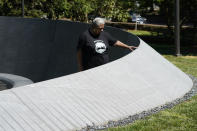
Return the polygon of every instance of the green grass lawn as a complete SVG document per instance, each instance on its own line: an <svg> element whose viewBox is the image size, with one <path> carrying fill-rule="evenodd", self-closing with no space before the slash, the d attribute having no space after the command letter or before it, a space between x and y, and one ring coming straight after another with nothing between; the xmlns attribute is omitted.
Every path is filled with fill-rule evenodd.
<svg viewBox="0 0 197 131"><path fill-rule="evenodd" d="M135 30L126 30L129 32L134 34L138 36L143 35L151 35L152 33L148 31L140 30L141 31Z"/></svg>
<svg viewBox="0 0 197 131"><path fill-rule="evenodd" d="M106 130L113 131L197 131L197 95L186 101L178 105L177 105L171 109L168 109L152 115L142 120L138 120L132 124L123 127L111 128ZM163 55L165 58L178 67L184 72L188 74L190 74L196 77L197 77L197 56L186 55L184 56L177 57L173 55L167 54L169 55ZM131 33L138 34L142 33L149 34L145 31L140 31L138 32L133 32ZM153 43L152 48L156 47L156 48L160 47L159 45L155 45L155 47ZM163 50L168 50L168 46L164 46Z"/></svg>
<svg viewBox="0 0 197 131"><path fill-rule="evenodd" d="M154 31L156 32L153 31L153 32L142 30L126 30L129 32L134 34L138 36L146 35L147 36L152 36L163 35L163 33L159 32Z"/></svg>
<svg viewBox="0 0 197 131"><path fill-rule="evenodd" d="M172 63L182 70L184 72L188 74L190 74L196 77L197 77L197 56L184 56L176 57L172 55L162 55Z"/></svg>

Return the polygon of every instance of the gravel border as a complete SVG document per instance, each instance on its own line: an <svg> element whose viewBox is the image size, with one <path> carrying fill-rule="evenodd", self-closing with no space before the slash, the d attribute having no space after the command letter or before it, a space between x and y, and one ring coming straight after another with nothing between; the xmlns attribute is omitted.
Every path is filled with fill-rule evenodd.
<svg viewBox="0 0 197 131"><path fill-rule="evenodd" d="M98 126L96 126L93 122L91 126L89 125L86 126L86 127L76 131L88 131L103 130L109 128L121 126L124 126L132 123L137 120L142 119L146 117L156 113L163 110L171 108L180 103L189 99L196 94L197 94L197 78L193 77L195 76L189 75L188 75L192 80L193 82L193 86L189 92L187 92L184 96L173 101L160 106L154 108L147 111L144 111L140 113L130 116L128 116L128 117L121 120L115 121L109 121L106 125Z"/></svg>

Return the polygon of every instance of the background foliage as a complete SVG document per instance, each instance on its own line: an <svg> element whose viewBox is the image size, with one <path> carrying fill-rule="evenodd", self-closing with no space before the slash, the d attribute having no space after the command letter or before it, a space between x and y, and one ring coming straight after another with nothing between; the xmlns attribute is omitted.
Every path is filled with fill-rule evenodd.
<svg viewBox="0 0 197 131"><path fill-rule="evenodd" d="M127 21L129 18L129 10L140 13L140 14L145 15L148 13L154 12L154 5L159 6L160 10L158 11L158 15L162 15L165 20L165 24L170 27L173 23L174 12L174 4L175 0L118 0L64 0L25 0L25 16L28 17L44 18L53 19L66 18L70 19L74 21L81 21L86 22L93 17L98 16L104 17L110 20L115 21ZM193 23L196 28L197 26L197 13L196 9L197 5L197 0L180 0L181 6L181 26L189 21ZM22 16L21 1L23 0L0 0L0 16Z"/></svg>
<svg viewBox="0 0 197 131"><path fill-rule="evenodd" d="M119 22L131 22L131 12L140 14L146 17L149 23L157 23L161 22L163 24L167 25L168 30L163 33L165 37L164 39L174 41L174 28L173 30L175 11L175 0L24 0L25 4L25 17L37 18L54 19L52 20L61 19L69 19L73 21L90 22L93 18L98 17L105 17L108 21ZM180 18L181 36L181 41L188 44L192 43L196 46L197 36L197 30L196 32L197 24L197 9L196 11L197 4L197 0L180 0ZM0 16L14 16L18 17L22 16L22 0L0 0ZM190 25L191 29L185 31L182 25ZM155 9L156 6L159 9Z"/></svg>

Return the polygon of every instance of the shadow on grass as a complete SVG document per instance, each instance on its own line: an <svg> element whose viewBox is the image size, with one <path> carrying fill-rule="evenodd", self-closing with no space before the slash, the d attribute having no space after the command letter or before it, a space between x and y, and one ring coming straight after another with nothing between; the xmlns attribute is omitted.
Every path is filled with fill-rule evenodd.
<svg viewBox="0 0 197 131"><path fill-rule="evenodd" d="M175 55L176 53L176 49L175 44L173 45L172 43L171 45L169 44L153 43L147 42L148 44L158 52L163 55ZM180 54L184 56L197 56L197 46L186 46L184 45L180 47Z"/></svg>
<svg viewBox="0 0 197 131"><path fill-rule="evenodd" d="M139 37L147 43L153 48L161 54L164 55L175 55L176 53L176 48L175 44L174 39L168 37L160 36L156 36L140 35ZM180 51L181 55L197 56L197 43L187 43L187 41L181 41L180 47Z"/></svg>
<svg viewBox="0 0 197 131"><path fill-rule="evenodd" d="M174 55L176 54L176 50L174 34L172 29L170 30L166 28L161 28L163 29L157 28L152 28L148 30L128 30L128 32L132 33L138 36L147 43L151 46L161 54L166 55ZM197 56L197 29L195 28L182 28L180 34L180 53L183 55L190 55Z"/></svg>

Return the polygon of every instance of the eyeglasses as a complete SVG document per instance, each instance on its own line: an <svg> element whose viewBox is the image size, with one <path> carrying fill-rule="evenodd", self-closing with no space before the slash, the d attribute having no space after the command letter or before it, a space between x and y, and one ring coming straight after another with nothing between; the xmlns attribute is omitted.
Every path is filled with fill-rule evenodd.
<svg viewBox="0 0 197 131"><path fill-rule="evenodd" d="M100 30L104 30L104 28L98 28L100 27L96 28L96 29Z"/></svg>

